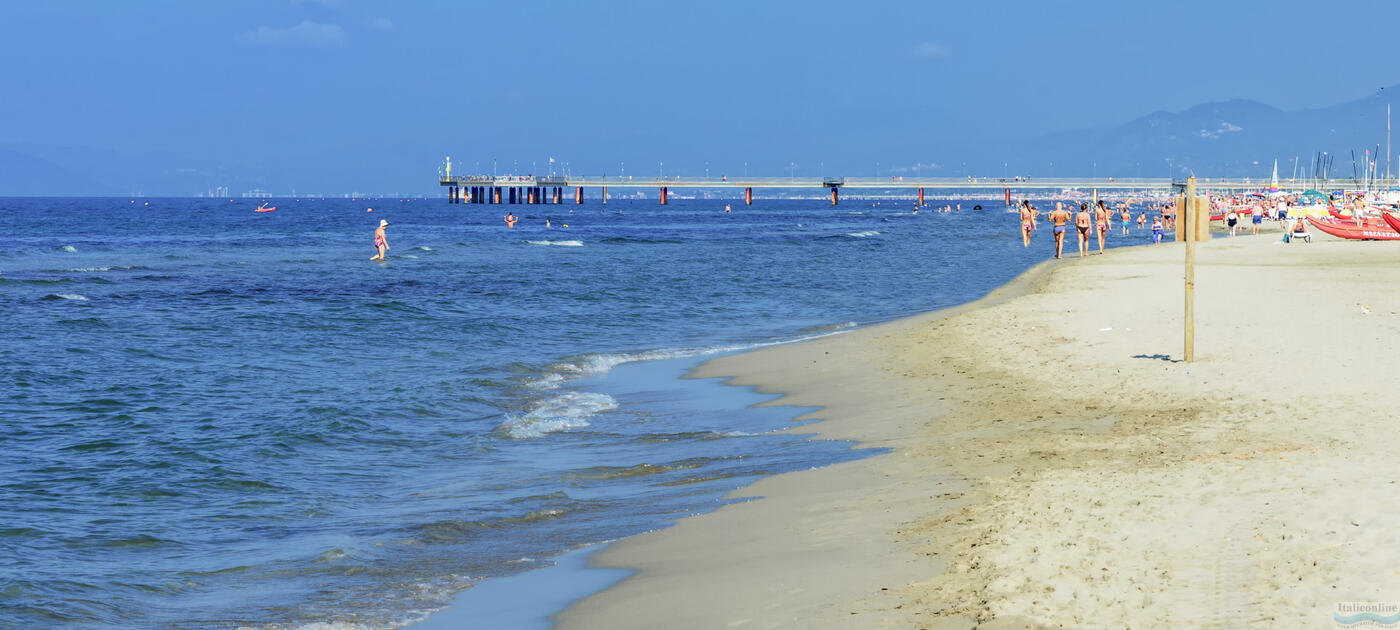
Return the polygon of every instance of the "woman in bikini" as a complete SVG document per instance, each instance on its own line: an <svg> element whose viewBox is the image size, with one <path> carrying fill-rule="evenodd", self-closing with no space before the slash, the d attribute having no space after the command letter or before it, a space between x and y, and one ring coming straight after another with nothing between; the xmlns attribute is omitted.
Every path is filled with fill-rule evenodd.
<svg viewBox="0 0 1400 630"><path fill-rule="evenodd" d="M1023 236L1023 247L1028 247L1031 233L1033 230L1033 219L1031 206L1028 200L1023 200L1021 203L1020 213L1021 229Z"/></svg>
<svg viewBox="0 0 1400 630"><path fill-rule="evenodd" d="M1104 252L1106 234L1109 228L1109 212L1104 201L1100 199L1097 204L1095 212L1097 239L1098 247L1101 254Z"/></svg>
<svg viewBox="0 0 1400 630"><path fill-rule="evenodd" d="M1091 227L1092 219L1087 203L1081 203L1080 210L1075 216L1075 225L1077 230L1079 251L1079 255L1083 257L1088 255L1088 245L1089 231Z"/></svg>

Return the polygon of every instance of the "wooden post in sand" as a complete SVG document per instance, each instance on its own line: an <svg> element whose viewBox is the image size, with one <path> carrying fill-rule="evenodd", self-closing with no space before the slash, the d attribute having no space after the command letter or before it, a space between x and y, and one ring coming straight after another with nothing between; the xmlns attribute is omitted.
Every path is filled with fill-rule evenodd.
<svg viewBox="0 0 1400 630"><path fill-rule="evenodd" d="M1185 238L1185 266L1184 359L1187 363L1194 361L1194 284L1196 211L1195 203L1196 183L1194 176L1187 179L1185 191L1185 203L1182 204L1185 224L1184 234Z"/></svg>

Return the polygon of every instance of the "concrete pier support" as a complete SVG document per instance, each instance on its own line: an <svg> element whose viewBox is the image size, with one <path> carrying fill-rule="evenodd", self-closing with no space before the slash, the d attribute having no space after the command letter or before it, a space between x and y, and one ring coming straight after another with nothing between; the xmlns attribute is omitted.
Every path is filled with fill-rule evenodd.
<svg viewBox="0 0 1400 630"><path fill-rule="evenodd" d="M494 199L493 203L499 206L502 202L502 192L501 187L493 187L494 193Z"/></svg>
<svg viewBox="0 0 1400 630"><path fill-rule="evenodd" d="M583 200L583 189L581 186L575 188L575 204L578 205L582 204Z"/></svg>
<svg viewBox="0 0 1400 630"><path fill-rule="evenodd" d="M838 205L838 187L832 186L830 190L830 202L832 206Z"/></svg>
<svg viewBox="0 0 1400 630"><path fill-rule="evenodd" d="M509 187L509 203L513 205L518 203L518 198L517 187Z"/></svg>
<svg viewBox="0 0 1400 630"><path fill-rule="evenodd" d="M532 205L539 203L538 187L530 187L528 190L528 203Z"/></svg>
<svg viewBox="0 0 1400 630"><path fill-rule="evenodd" d="M924 188L918 188L918 205L920 206L924 205Z"/></svg>
<svg viewBox="0 0 1400 630"><path fill-rule="evenodd" d="M562 204L562 187L554 187L553 192L553 202L556 206Z"/></svg>
<svg viewBox="0 0 1400 630"><path fill-rule="evenodd" d="M752 205L753 196L751 187L746 187L745 192L745 205Z"/></svg>
<svg viewBox="0 0 1400 630"><path fill-rule="evenodd" d="M456 202L455 197L456 199L456 187L449 187L449 204L452 204Z"/></svg>
<svg viewBox="0 0 1400 630"><path fill-rule="evenodd" d="M668 205L668 191L667 187L661 187L660 192L660 205Z"/></svg>
<svg viewBox="0 0 1400 630"><path fill-rule="evenodd" d="M602 186L601 191L601 201L603 205L606 205L608 200L608 194L606 186Z"/></svg>

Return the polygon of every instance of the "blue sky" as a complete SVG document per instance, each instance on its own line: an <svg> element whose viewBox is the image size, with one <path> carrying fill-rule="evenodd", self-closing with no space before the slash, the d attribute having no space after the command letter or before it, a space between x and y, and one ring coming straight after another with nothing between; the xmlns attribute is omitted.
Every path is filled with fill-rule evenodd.
<svg viewBox="0 0 1400 630"><path fill-rule="evenodd" d="M788 174L859 174L949 161L978 147L1233 98L1251 98L1287 110L1323 106L1360 97L1400 81L1384 30L1400 22L1400 2L1360 1L1339 8L1316 2L762 2L384 2L364 0L264 0L232 3L140 0L122 1L59 1L0 3L0 81L8 93L0 102L0 145L87 148L262 170L277 183L309 189L431 190L437 164L448 154L462 168L544 170L549 156L579 173L654 174L662 161L668 174L740 174Z"/></svg>

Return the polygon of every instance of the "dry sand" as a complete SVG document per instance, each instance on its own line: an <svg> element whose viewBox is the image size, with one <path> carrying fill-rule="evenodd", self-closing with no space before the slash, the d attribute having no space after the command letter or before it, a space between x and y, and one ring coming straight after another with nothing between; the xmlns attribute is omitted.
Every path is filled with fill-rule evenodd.
<svg viewBox="0 0 1400 630"><path fill-rule="evenodd" d="M613 545L593 559L596 565L639 569L633 577L560 613L560 628L714 628L1329 627L1335 601L1400 601L1400 464L1386 441L1395 433L1397 395L1388 377L1400 361L1400 293L1391 288L1400 269L1400 245L1335 241L1285 245L1270 235L1216 240L1198 247L1196 362L1182 364L1182 249L1180 244L1142 247L1044 264L980 303L817 340L712 360L696 374L786 395L774 403L821 407L801 430L891 451L844 464L767 478L733 495L755 498Z"/></svg>

